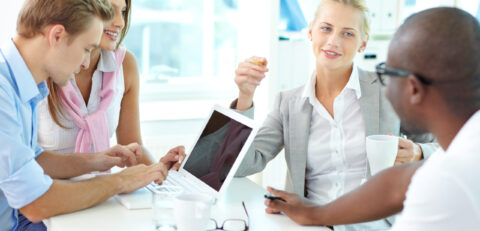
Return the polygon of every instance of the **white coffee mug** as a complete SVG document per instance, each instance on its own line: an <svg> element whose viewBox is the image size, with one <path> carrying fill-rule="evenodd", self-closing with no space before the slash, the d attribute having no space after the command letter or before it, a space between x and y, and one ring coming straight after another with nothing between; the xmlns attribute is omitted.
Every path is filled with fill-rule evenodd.
<svg viewBox="0 0 480 231"><path fill-rule="evenodd" d="M379 172L389 167L393 166L398 150L398 137L394 136L386 135L371 135L366 138L366 151L371 173L372 176Z"/></svg>
<svg viewBox="0 0 480 231"><path fill-rule="evenodd" d="M187 193L181 194L174 199L174 214L177 227L177 231L191 231L206 230L210 217L210 212L212 203L212 199L210 196L202 194Z"/></svg>

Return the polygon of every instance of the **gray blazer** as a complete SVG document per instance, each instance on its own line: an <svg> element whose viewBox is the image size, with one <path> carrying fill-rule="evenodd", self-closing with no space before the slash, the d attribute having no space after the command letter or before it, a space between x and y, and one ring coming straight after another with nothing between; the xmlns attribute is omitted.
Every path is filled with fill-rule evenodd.
<svg viewBox="0 0 480 231"><path fill-rule="evenodd" d="M237 172L237 176L247 176L262 171L265 167L268 161L272 160L284 148L288 170L287 183L287 189L292 190L295 194L306 196L305 183L306 164L311 117L313 108L306 98L302 96L304 86L295 89L279 93L275 101L273 111L268 115L254 140L253 144L250 148ZM359 69L358 68L361 92L360 103L366 127L366 135L381 134L390 134L399 136L401 132L401 128L400 121L384 94L381 86L376 80L376 74ZM438 144L433 142L435 141L433 135L410 136L406 135L411 139L420 144L425 158L427 158L438 148ZM252 117L254 108L243 112L243 114Z"/></svg>

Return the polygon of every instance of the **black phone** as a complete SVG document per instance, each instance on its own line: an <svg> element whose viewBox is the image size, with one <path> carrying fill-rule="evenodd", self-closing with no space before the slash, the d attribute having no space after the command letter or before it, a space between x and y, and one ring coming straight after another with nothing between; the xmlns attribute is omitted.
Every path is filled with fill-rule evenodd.
<svg viewBox="0 0 480 231"><path fill-rule="evenodd" d="M286 202L283 198L275 196L269 193L267 194L266 194L263 196L267 199L274 200L279 200L285 202Z"/></svg>

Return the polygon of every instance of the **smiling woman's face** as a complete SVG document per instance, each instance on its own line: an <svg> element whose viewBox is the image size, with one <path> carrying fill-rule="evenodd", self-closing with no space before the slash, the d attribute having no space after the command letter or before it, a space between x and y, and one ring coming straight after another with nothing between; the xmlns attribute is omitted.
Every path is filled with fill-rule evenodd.
<svg viewBox="0 0 480 231"><path fill-rule="evenodd" d="M317 13L316 18L310 25L309 32L309 36L312 41L312 46L314 54L316 58L316 63L325 68L330 69L334 69L350 67L357 52L366 47L366 42L362 41L362 12L356 8L341 3L330 1L325 1Z"/></svg>
<svg viewBox="0 0 480 231"><path fill-rule="evenodd" d="M106 24L105 24L102 37L100 44L100 48L106 50L114 50L116 47L122 30L125 26L125 21L124 19L126 7L126 0L109 0L114 9L115 15L113 20Z"/></svg>

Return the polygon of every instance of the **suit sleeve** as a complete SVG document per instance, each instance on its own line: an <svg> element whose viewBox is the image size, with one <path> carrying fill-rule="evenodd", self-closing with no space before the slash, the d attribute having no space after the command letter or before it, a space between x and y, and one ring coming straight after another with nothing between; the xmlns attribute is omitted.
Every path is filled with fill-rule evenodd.
<svg viewBox="0 0 480 231"><path fill-rule="evenodd" d="M256 135L252 145L248 151L236 174L237 177L247 176L262 171L270 160L276 157L281 150L283 149L284 145L283 123L280 111L282 100L282 93L278 94L274 103L273 111L269 113L263 124ZM241 113L252 118L253 117L254 107ZM232 106L236 105L235 100L232 105Z"/></svg>
<svg viewBox="0 0 480 231"><path fill-rule="evenodd" d="M436 140L436 139L433 134L429 133L427 133L419 135L412 135L407 132L403 129L401 129L401 133L406 134L409 139L420 145L420 146L422 150L424 159L427 159L440 147Z"/></svg>

